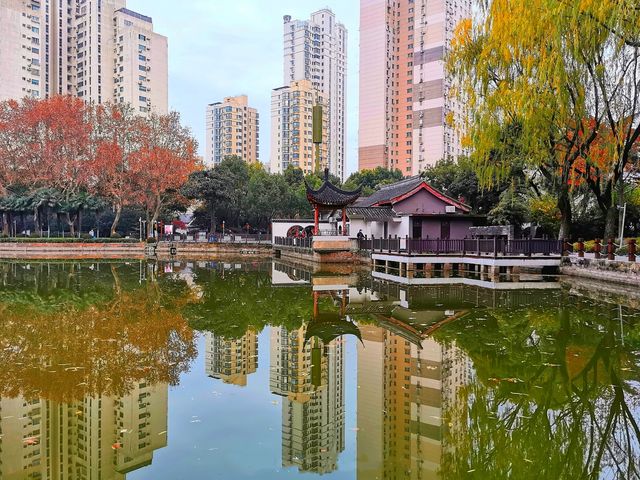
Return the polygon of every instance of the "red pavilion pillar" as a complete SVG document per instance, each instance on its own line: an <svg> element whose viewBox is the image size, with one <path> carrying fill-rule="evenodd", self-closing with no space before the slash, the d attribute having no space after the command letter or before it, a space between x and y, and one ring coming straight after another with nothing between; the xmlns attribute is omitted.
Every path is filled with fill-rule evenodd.
<svg viewBox="0 0 640 480"><path fill-rule="evenodd" d="M347 235L346 226L346 207L343 207L342 212L342 230L343 236L349 236Z"/></svg>
<svg viewBox="0 0 640 480"><path fill-rule="evenodd" d="M314 207L314 236L317 236L319 233L319 208L317 204L315 204Z"/></svg>

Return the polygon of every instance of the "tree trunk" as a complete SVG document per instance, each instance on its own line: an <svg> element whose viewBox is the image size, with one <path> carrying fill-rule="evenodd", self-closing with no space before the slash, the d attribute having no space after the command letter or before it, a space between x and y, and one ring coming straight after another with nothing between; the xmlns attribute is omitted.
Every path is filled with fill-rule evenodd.
<svg viewBox="0 0 640 480"><path fill-rule="evenodd" d="M83 210L81 208L78 212L77 216L78 222L78 236L80 239L82 232L82 214Z"/></svg>
<svg viewBox="0 0 640 480"><path fill-rule="evenodd" d="M39 211L38 207L35 207L33 212L34 232L35 233L40 233L41 231L39 217Z"/></svg>
<svg viewBox="0 0 640 480"><path fill-rule="evenodd" d="M10 224L11 220L10 216L8 212L3 212L2 215L2 220L3 224L2 235L8 237L10 236Z"/></svg>
<svg viewBox="0 0 640 480"><path fill-rule="evenodd" d="M156 206L151 221L152 228L154 227L154 223L158 220L162 205L162 201L160 197L161 196L157 196L156 202ZM160 236L156 230L154 230L154 237L158 238Z"/></svg>
<svg viewBox="0 0 640 480"><path fill-rule="evenodd" d="M75 237L75 223L76 217L71 217L70 213L65 213L65 219L70 228L70 235L71 237Z"/></svg>
<svg viewBox="0 0 640 480"><path fill-rule="evenodd" d="M117 227L121 218L122 206L120 202L118 202L115 206L115 217L112 224L111 229L111 236L114 236L117 232Z"/></svg>
<svg viewBox="0 0 640 480"><path fill-rule="evenodd" d="M215 234L216 222L215 213L215 209L213 208L211 208L210 215L210 228L209 230L211 234Z"/></svg>
<svg viewBox="0 0 640 480"><path fill-rule="evenodd" d="M613 205L614 206L609 206L605 214L605 226L604 237L605 241L611 238L615 238L617 229L618 217L618 211L617 206Z"/></svg>
<svg viewBox="0 0 640 480"><path fill-rule="evenodd" d="M569 191L565 185L559 192L558 201L558 205L557 205L561 215L561 222L558 237L560 239L570 239L572 216L572 210Z"/></svg>

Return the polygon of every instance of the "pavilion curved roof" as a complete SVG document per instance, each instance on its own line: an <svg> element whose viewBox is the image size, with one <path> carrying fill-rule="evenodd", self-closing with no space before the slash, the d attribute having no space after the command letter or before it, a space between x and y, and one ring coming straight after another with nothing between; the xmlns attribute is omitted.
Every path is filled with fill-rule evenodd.
<svg viewBox="0 0 640 480"><path fill-rule="evenodd" d="M329 180L329 174L328 169L325 169L325 177L322 186L317 190L312 189L306 181L305 182L307 197L308 201L313 205L338 208L346 207L356 202L362 193L362 189L361 187L354 191L349 191L343 190L333 185Z"/></svg>
<svg viewBox="0 0 640 480"><path fill-rule="evenodd" d="M361 332L357 325L336 313L326 312L328 313L321 313L309 322L306 329L304 342L305 346L313 337L319 338L325 345L336 339L344 335L352 335L362 341L362 337Z"/></svg>

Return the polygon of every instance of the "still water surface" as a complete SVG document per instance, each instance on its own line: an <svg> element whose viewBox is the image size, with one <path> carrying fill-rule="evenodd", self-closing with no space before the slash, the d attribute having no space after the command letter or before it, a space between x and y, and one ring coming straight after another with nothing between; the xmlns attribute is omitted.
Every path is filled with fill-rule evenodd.
<svg viewBox="0 0 640 480"><path fill-rule="evenodd" d="M312 478L351 479L519 479L640 478L640 312L617 304L599 303L561 290L491 289L458 282L416 287L399 285L358 272L315 273L284 263L243 263L185 262L180 263L0 262L0 479L275 479Z"/></svg>

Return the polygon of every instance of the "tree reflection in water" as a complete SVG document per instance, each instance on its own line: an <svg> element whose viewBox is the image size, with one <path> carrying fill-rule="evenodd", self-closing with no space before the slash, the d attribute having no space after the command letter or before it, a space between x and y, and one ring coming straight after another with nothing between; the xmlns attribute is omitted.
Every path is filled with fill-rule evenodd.
<svg viewBox="0 0 640 480"><path fill-rule="evenodd" d="M475 310L461 321L446 325L436 333L436 339L444 343L455 342L472 360L476 374L475 381L461 391L459 401L446 413L445 448L443 452L442 471L446 478L640 478L639 431L638 425L640 396L638 380L640 373L638 351L640 343L638 314L621 310L611 306L559 294L535 307L503 309Z"/></svg>
<svg viewBox="0 0 640 480"><path fill-rule="evenodd" d="M179 374L185 371L196 355L194 335L182 315L183 307L195 297L185 281L155 276L153 266L144 264L144 276L137 265L85 263L34 263L30 264L0 263L0 280L3 286L0 290L0 397L40 398L64 402L100 395L123 396L137 382L178 384Z"/></svg>

